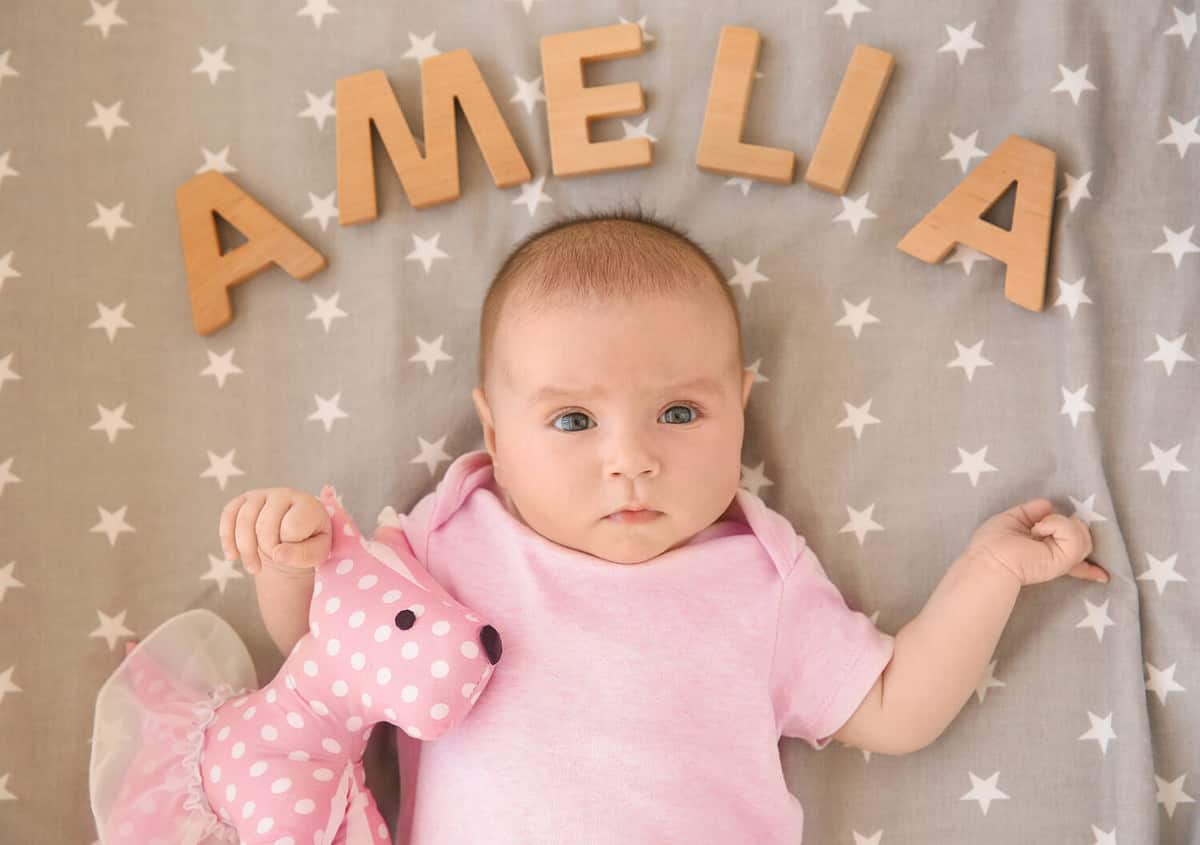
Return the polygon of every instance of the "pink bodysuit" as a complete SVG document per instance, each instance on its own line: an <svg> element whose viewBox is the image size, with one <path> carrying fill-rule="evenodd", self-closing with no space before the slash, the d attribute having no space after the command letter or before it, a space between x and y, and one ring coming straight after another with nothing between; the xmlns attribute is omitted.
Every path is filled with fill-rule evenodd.
<svg viewBox="0 0 1200 845"><path fill-rule="evenodd" d="M420 743L397 731L401 784L400 845L478 845L482 843L774 843L800 843L804 811L785 783L777 744L781 735L801 738L820 750L852 715L891 658L895 640L848 606L801 535L756 496L740 488L727 517L695 535L688 543L640 565L619 565L555 543L534 532L505 509L486 450L464 453L450 465L438 485L405 516L385 508L374 539L410 550L454 598L490 619L504 634L504 662L472 713L456 730L431 743Z"/></svg>

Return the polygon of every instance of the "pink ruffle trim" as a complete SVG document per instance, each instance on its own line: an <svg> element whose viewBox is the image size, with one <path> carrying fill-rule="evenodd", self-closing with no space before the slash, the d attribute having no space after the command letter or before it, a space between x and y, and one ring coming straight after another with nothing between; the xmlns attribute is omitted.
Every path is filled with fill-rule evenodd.
<svg viewBox="0 0 1200 845"><path fill-rule="evenodd" d="M214 813L204 793L200 763L206 729L215 717L217 709L228 700L234 697L246 694L251 690L233 688L227 684L222 684L210 692L208 699L193 704L195 721L186 738L188 744L187 753L180 763L184 769L186 796L183 805L184 809L196 811L203 820L202 837L212 837L235 843L239 841L237 830Z"/></svg>

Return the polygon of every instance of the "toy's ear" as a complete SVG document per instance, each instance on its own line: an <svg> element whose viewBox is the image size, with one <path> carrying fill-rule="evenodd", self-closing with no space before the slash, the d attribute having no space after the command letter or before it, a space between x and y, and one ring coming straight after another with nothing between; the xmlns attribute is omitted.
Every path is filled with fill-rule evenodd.
<svg viewBox="0 0 1200 845"><path fill-rule="evenodd" d="M344 510L337 495L335 488L331 484L326 484L322 486L318 499L325 505L327 511L332 517L335 513L339 512L344 515Z"/></svg>
<svg viewBox="0 0 1200 845"><path fill-rule="evenodd" d="M367 557L398 574L415 586L426 592L431 590L425 581L430 577L415 559L406 553L401 555L384 543L374 541L362 535L354 521L341 505L332 486L327 484L321 490L320 498L331 518L331 552L329 558L317 568L327 567L332 561L342 561L348 558L359 559L365 551Z"/></svg>
<svg viewBox="0 0 1200 845"><path fill-rule="evenodd" d="M420 589L426 592L430 592L430 587L424 580L432 578L415 558L406 553L401 553L385 543L370 540L364 537L361 541L362 548L372 557Z"/></svg>
<svg viewBox="0 0 1200 845"><path fill-rule="evenodd" d="M361 533L352 518L342 506L332 485L327 484L322 487L319 498L331 519L331 550L329 560L342 559L351 555L354 549L360 546Z"/></svg>

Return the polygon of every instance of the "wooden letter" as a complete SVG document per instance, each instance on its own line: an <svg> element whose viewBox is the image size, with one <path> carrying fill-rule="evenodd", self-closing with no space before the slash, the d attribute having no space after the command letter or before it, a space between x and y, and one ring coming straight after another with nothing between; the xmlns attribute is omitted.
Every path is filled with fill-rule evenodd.
<svg viewBox="0 0 1200 845"><path fill-rule="evenodd" d="M805 181L814 187L839 195L844 194L894 67L894 58L890 53L864 45L857 45L853 53L805 176Z"/></svg>
<svg viewBox="0 0 1200 845"><path fill-rule="evenodd" d="M956 243L964 243L1006 264L1005 298L1030 311L1042 311L1053 212L1056 157L1055 151L1012 134L971 172L897 244L899 249L925 262L937 263L943 260ZM1007 231L980 218L1016 181L1017 185L1011 231Z"/></svg>
<svg viewBox="0 0 1200 845"><path fill-rule="evenodd" d="M531 180L531 174L470 52L462 48L425 59L420 65L425 155L423 158L384 71L373 70L336 80L336 130L339 224L350 225L376 219L377 212L371 126L373 121L413 208L421 209L456 199L460 196L455 100L461 107L497 187L506 188Z"/></svg>
<svg viewBox="0 0 1200 845"><path fill-rule="evenodd" d="M724 26L721 33L696 160L697 167L707 171L745 177L787 185L793 181L796 154L789 150L741 143L761 38L758 32L751 28Z"/></svg>
<svg viewBox="0 0 1200 845"><path fill-rule="evenodd" d="M584 87L583 62L639 55L643 49L641 29L635 22L545 36L540 40L547 105L547 116L553 173L560 177L578 176L615 170L645 167L651 164L651 143L646 137L592 143L588 135L588 122L593 119L640 114L645 110L642 88L638 82L591 87Z"/></svg>
<svg viewBox="0 0 1200 845"><path fill-rule="evenodd" d="M195 330L202 335L211 334L232 320L232 311L228 288L245 281L275 263L295 279L307 279L326 266L325 258L222 173L210 170L193 177L178 187L176 193L177 211ZM222 255L214 212L218 213L246 237L248 241Z"/></svg>

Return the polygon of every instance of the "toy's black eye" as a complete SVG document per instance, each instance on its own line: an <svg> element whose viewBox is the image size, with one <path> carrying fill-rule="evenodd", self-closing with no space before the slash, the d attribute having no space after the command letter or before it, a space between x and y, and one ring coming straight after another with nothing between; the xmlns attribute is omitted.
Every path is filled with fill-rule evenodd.
<svg viewBox="0 0 1200 845"><path fill-rule="evenodd" d="M402 630L409 630L415 624L416 616L411 610L403 610L396 615L395 619L395 623L398 628Z"/></svg>

